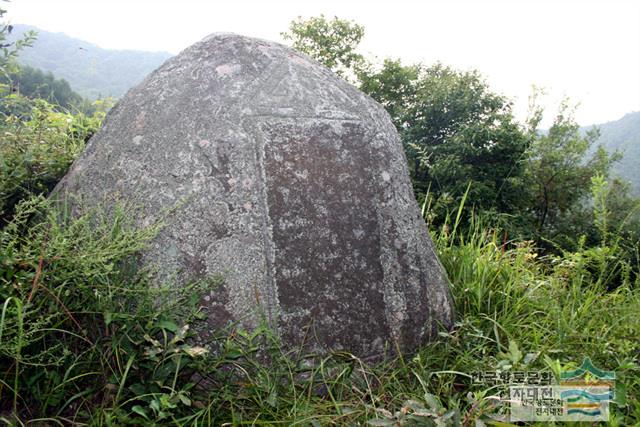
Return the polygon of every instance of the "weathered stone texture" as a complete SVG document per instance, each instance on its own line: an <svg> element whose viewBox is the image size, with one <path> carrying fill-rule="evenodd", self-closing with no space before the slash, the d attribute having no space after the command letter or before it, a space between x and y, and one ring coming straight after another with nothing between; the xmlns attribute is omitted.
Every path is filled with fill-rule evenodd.
<svg viewBox="0 0 640 427"><path fill-rule="evenodd" d="M160 266L160 277L174 277L177 285L223 273L225 285L212 289L202 300L212 330L235 320L248 327L255 326L264 314L289 347L305 342L308 349L345 349L362 356L378 355L387 344L409 351L434 336L438 322L450 326L453 316L447 281L413 197L403 150L396 131L383 108L322 66L285 46L230 34L214 34L171 59L130 92L110 112L101 131L94 138L57 189L57 194L73 194L89 205L121 200L144 207L145 214L136 219L143 225L175 206L167 225L144 254L145 260Z"/></svg>

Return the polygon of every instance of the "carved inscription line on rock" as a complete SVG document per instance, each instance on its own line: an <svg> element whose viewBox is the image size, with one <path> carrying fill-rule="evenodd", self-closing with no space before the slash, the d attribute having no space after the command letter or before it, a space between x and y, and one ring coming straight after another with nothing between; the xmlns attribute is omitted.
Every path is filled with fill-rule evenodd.
<svg viewBox="0 0 640 427"><path fill-rule="evenodd" d="M263 247L266 270L266 281L262 290L265 300L263 305L266 309L266 313L272 326L276 326L279 307L275 278L275 252L273 246L271 218L270 220L267 204L267 191L265 183L264 152L264 136L259 132L255 132L255 127L250 119L243 119L241 123L242 129L249 134L255 135L255 139L253 143L254 165L256 171L259 178L255 184L259 195L258 199L260 203L259 207L261 214L262 221Z"/></svg>
<svg viewBox="0 0 640 427"><path fill-rule="evenodd" d="M264 91L264 87L269 87L269 82L273 77L273 76L283 72L286 66L283 64L272 60L264 72L261 77L257 78L250 83L237 99L219 115L227 120L229 117L245 116L241 110L247 105L251 105L257 93Z"/></svg>
<svg viewBox="0 0 640 427"><path fill-rule="evenodd" d="M274 326L277 318L279 306L274 275L275 265L275 258L270 231L271 227L266 206L266 189L262 183L264 176L263 158L264 142L256 138L253 143L252 149L253 153L253 166L259 179L256 179L255 188L258 195L259 204L257 207L260 211L263 249L266 268L265 274L266 282L260 285L256 284L255 295L258 308L265 311L268 321ZM249 105L257 92L264 90L264 88L273 77L283 73L285 65L276 61L271 60L263 74L247 85L240 95L223 108L216 109L213 118L217 120L231 121L233 117L246 116L242 111L244 105ZM248 135L252 134L249 120L243 120L240 124L240 128ZM207 159L212 163L210 157L206 154Z"/></svg>
<svg viewBox="0 0 640 427"><path fill-rule="evenodd" d="M260 202L257 207L260 211L264 258L267 271L265 272L266 283L260 284L255 284L255 301L259 309L264 311L269 322L273 327L277 314L278 303L273 272L274 268L274 257L271 245L267 212L265 204L266 196L266 190L261 182L264 176L260 152L260 142L256 140L253 144L253 166L259 178L255 184L256 191ZM224 106L217 108L213 115L214 120L232 121L234 117L243 116L242 110L245 105L250 104L254 97L273 76L283 72L284 65L275 61L271 60L263 74L244 87L240 95ZM240 124L240 128L248 135L252 134L248 122L244 120ZM208 154L204 154L212 165L213 164Z"/></svg>

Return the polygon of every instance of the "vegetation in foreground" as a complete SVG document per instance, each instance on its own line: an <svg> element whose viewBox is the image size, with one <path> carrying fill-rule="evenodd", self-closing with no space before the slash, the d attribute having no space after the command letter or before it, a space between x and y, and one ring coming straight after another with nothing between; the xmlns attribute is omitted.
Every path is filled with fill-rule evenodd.
<svg viewBox="0 0 640 427"><path fill-rule="evenodd" d="M276 338L265 328L250 332L240 330L220 331L215 353L190 344L189 331L199 321L197 284L177 296L173 290L148 287L145 272L131 273L132 256L153 236L159 225L140 231L128 228L124 209L106 219L97 212L61 224L60 215L42 198L21 202L13 219L0 234L0 302L0 417L11 426L42 423L104 425L275 425L473 425L478 421L489 423L507 413L506 403L496 399L503 389L473 381L474 372L548 371L557 376L562 369L578 366L586 355L600 368L617 371L616 401L611 404L611 425L633 425L640 422L640 370L638 366L640 318L640 286L628 280L609 291L612 270L628 271L616 257L615 235L607 234L601 246L540 258L529 241L505 245L500 231L484 229L478 222L461 234L455 224L434 234L438 252L451 280L458 318L455 328L413 355L404 355L371 367L346 352L322 357L282 351Z"/></svg>
<svg viewBox="0 0 640 427"><path fill-rule="evenodd" d="M475 372L546 371L557 377L562 370L577 366L586 355L600 368L617 371L615 402L611 403L611 426L640 424L640 293L637 256L627 214L613 206L629 206L605 177L606 168L586 168L578 178L582 198L568 206L550 205L544 221L571 238L565 242L516 239L514 212L524 212L534 221L543 210L496 211L492 201L502 200L512 210L511 198L496 197L488 180L474 180L458 195L459 189L424 185L423 177L445 172L409 151L419 163L413 178L440 257L451 281L458 317L454 330L441 332L439 339L411 355L404 355L370 366L346 352L322 356L285 352L269 329L220 331L214 350L193 345L189 333L199 325L199 282L181 292L148 286L149 272L135 270L136 255L163 224L139 230L127 223L127 206L112 208L109 216L97 210L73 219L44 198L97 128L102 117L65 113L42 100L33 100L3 92L2 99L21 107L1 117L0 183L0 420L7 425L294 425L504 425L508 407L498 397L505 387L474 381ZM575 134L571 122L559 120L562 125L548 135L523 134L507 116L497 134L515 134L515 153L528 153L532 139L540 149L517 166L519 179L527 180L535 173L543 179L551 161L571 172L563 162L563 152L579 163L586 142ZM422 75L424 87L438 87L443 100L459 99L462 106L473 97L451 98L469 83L474 87L474 77L441 68L441 72ZM431 155L455 159L475 128L463 120L446 128L450 134ZM420 122L415 129L436 130L443 124ZM429 140L423 132L423 140L404 140L409 150ZM474 156L460 173L473 175ZM487 147L482 156L511 153ZM12 65L9 57L0 55L0 69ZM422 88L416 95L427 96L430 92Z"/></svg>

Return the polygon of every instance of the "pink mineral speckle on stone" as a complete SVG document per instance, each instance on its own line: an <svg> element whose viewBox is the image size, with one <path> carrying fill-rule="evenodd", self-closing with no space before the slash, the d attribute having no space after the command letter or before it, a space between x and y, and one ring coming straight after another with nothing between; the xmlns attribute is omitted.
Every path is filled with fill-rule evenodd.
<svg viewBox="0 0 640 427"><path fill-rule="evenodd" d="M216 71L219 76L230 76L234 74L240 70L241 66L238 64L222 64L224 65L220 65L215 68Z"/></svg>

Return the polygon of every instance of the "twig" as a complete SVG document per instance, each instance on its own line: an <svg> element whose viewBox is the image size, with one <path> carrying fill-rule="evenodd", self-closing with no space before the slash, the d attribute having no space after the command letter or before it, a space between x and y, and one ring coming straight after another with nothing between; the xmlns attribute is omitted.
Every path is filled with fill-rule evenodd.
<svg viewBox="0 0 640 427"><path fill-rule="evenodd" d="M44 259L44 250L42 250L39 259L38 264L30 293L28 297L27 302L30 303L38 287L38 282L40 278L43 269ZM44 243L43 241L43 245L44 247Z"/></svg>

